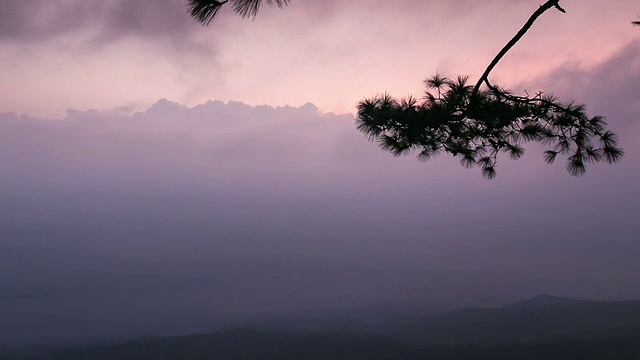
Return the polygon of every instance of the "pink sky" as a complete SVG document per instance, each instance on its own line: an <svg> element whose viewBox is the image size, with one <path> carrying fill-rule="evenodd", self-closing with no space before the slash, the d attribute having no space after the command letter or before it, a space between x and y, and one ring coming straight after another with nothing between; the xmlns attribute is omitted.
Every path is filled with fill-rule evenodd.
<svg viewBox="0 0 640 360"><path fill-rule="evenodd" d="M248 104L301 105L311 101L322 110L349 114L360 99L385 91L400 96L422 92L421 80L437 71L447 74L468 74L476 79L493 56L515 32L538 5L538 1L495 0L479 2L469 1L377 1L343 2L296 0L285 10L266 9L253 21L240 19L227 9L206 29L188 18L181 0L153 0L154 7L145 7L145 2L70 0L51 2L8 0L0 4L0 112L12 111L42 117L61 117L67 109L117 109L124 112L143 110L162 97L191 106L211 100L238 100ZM639 9L635 0L608 2L586 0L562 3L568 14L549 10L495 71L492 77L509 86L539 77L567 63L588 70L606 59L640 34L630 23Z"/></svg>

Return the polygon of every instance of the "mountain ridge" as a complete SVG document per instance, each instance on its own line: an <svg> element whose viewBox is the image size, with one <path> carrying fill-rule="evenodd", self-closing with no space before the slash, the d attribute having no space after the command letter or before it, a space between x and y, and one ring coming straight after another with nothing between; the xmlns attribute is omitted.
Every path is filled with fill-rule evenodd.
<svg viewBox="0 0 640 360"><path fill-rule="evenodd" d="M404 330L403 335L420 344L440 344L451 345L467 343L472 344L494 344L512 342L537 342L573 338L587 339L624 337L640 334L640 300L608 301L574 299L547 295L538 295L531 298L494 308L471 308L451 311L422 318Z"/></svg>
<svg viewBox="0 0 640 360"><path fill-rule="evenodd" d="M640 300L606 301L572 299L548 295L539 295L496 308L471 308L430 315L386 332L351 331L340 324L333 330L324 323L317 331L310 327L294 327L288 331L283 328L269 328L257 329L246 325L204 334L153 337L107 344L75 346L66 348L26 350L0 349L0 358L25 360L110 359L139 359L143 358L164 359L287 359L291 358L320 359L408 359L425 358L420 354L432 354L435 360L439 355L466 351L477 356L487 349L498 351L514 351L513 354L526 354L527 349L581 349L583 344L597 349L606 348L608 353L617 347L628 346L640 354L640 335Z"/></svg>

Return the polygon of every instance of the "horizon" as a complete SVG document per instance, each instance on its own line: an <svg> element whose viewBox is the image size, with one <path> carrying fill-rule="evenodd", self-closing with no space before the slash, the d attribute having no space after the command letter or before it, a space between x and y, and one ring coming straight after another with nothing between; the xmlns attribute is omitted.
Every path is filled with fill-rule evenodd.
<svg viewBox="0 0 640 360"><path fill-rule="evenodd" d="M496 306L472 307L464 307L440 311L428 311L408 314L400 312L377 311L356 313L306 312L284 316L250 318L239 321L214 325L196 330L144 332L124 335L111 334L110 336L69 338L65 340L46 340L38 342L0 342L0 350L17 349L72 349L81 346L98 346L123 344L140 341L168 338L186 338L194 336L207 336L245 330L267 334L312 334L335 333L377 336L390 339L403 339L407 330L397 330L402 328L412 329L417 324L424 326L431 326L430 321L440 321L448 316L460 316L457 314L466 314L470 311L497 311L506 310L513 311L513 306L533 306L543 310L545 305L551 309L558 303L549 303L548 300L559 301L565 301L613 306L622 303L635 303L640 306L640 299L610 300L576 299L545 294L541 294Z"/></svg>

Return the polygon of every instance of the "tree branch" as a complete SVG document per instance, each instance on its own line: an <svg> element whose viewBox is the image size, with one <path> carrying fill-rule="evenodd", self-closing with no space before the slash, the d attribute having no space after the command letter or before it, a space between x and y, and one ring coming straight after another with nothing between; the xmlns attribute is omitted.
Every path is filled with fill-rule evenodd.
<svg viewBox="0 0 640 360"><path fill-rule="evenodd" d="M482 83L487 81L489 75L493 69L504 56L525 34L537 19L541 15L548 10L553 7L566 14L566 12L559 4L559 0L549 0L538 8L530 17L520 30L516 34L501 50L494 58L479 79L474 87L471 99L475 99L482 85Z"/></svg>

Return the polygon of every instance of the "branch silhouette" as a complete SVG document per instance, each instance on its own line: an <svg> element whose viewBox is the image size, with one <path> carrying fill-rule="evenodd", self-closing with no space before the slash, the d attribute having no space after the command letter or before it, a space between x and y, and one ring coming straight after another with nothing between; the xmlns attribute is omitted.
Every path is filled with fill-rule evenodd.
<svg viewBox="0 0 640 360"><path fill-rule="evenodd" d="M545 12L551 8L554 7L563 13L567 13L559 4L559 0L550 0L538 8L530 17L520 30L516 34L500 51L493 59L477 82L474 88L473 95L477 94L482 83L487 81L489 74L510 49L524 36L538 18Z"/></svg>
<svg viewBox="0 0 640 360"><path fill-rule="evenodd" d="M371 140L378 141L381 148L397 156L406 155L416 152L419 160L425 161L443 152L447 152L460 159L461 165L468 168L478 166L487 180L495 178L499 152L507 152L512 159L519 159L524 153L523 142L538 141L547 146L544 157L548 163L553 163L559 155L566 156L566 171L575 176L583 175L587 169L587 165L603 161L610 163L619 161L624 153L617 145L617 135L606 129L606 123L603 116L588 117L584 105L560 102L556 97L539 92L534 95L518 96L489 82L489 75L504 56L526 33L540 16L549 9L554 8L565 13L558 0L549 0L539 7L516 34L497 54L473 87L469 83L469 76L459 76L453 79L436 74L424 81L427 89L421 101L413 97L397 100L387 93L359 102L355 126Z"/></svg>

